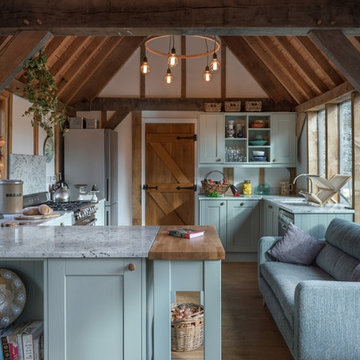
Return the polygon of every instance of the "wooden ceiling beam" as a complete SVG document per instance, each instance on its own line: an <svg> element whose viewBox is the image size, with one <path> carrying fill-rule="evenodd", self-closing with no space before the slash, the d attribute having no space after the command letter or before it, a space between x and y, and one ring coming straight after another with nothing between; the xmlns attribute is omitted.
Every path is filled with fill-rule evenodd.
<svg viewBox="0 0 360 360"><path fill-rule="evenodd" d="M309 36L322 50L354 87L358 91L360 91L360 54L358 51L341 31L337 30L325 31L317 31L313 30L309 32Z"/></svg>
<svg viewBox="0 0 360 360"><path fill-rule="evenodd" d="M345 80L336 70L332 65L329 60L319 48L313 43L309 37L305 36L300 36L296 38L302 45L307 52L309 56L311 56L331 82L333 86L341 85Z"/></svg>
<svg viewBox="0 0 360 360"><path fill-rule="evenodd" d="M51 33L44 31L24 31L16 34L0 52L0 92L11 82L22 68L26 60L30 58L39 51L50 38L52 36Z"/></svg>
<svg viewBox="0 0 360 360"><path fill-rule="evenodd" d="M126 117L130 112L130 109L126 107L116 111L115 112L103 125L102 127L106 129L110 129L114 130Z"/></svg>
<svg viewBox="0 0 360 360"><path fill-rule="evenodd" d="M184 111L204 111L204 103L209 102L218 102L239 100L243 103L246 101L254 101L254 98L233 98L229 99L217 98L116 98L113 97L109 98L95 98L92 102L82 101L77 103L72 106L76 111L100 111L104 110L109 111L115 111L126 108L131 111L136 110L143 111L147 110L172 111L180 109ZM287 102L275 102L267 98L257 99L262 101L262 111L292 111L294 107L294 104Z"/></svg>
<svg viewBox="0 0 360 360"><path fill-rule="evenodd" d="M276 37L276 41L281 44L282 47L291 58L295 61L303 75L311 85L317 91L318 95L325 92L329 90L329 89L319 77L302 55L292 44L286 37Z"/></svg>
<svg viewBox="0 0 360 360"><path fill-rule="evenodd" d="M242 37L226 37L222 36L221 39L232 53L254 78L267 95L275 102L284 101L291 103L295 103L294 100L283 86L264 64L245 41Z"/></svg>
<svg viewBox="0 0 360 360"><path fill-rule="evenodd" d="M0 19L0 33L10 33L18 30L40 30L47 29L58 35L104 35L123 36L134 35L143 36L156 33L180 34L245 35L270 35L283 35L306 34L310 29L347 28L349 32L360 33L360 9L356 1L347 1L346 6L341 2L330 0L322 0L320 5L318 1L308 0L292 0L291 2L274 0L270 1L256 0L251 1L195 0L180 1L168 0L135 1L131 0L113 1L105 0L73 2L69 1L37 0L35 5L29 1L4 1L1 6Z"/></svg>
<svg viewBox="0 0 360 360"><path fill-rule="evenodd" d="M79 88L77 95L71 98L71 102L77 102L85 99L91 101L96 97L131 56L138 47L141 46L145 39L145 37L122 37L114 48L112 48L108 54L102 54L104 58L103 62L98 66L96 70L83 86Z"/></svg>
<svg viewBox="0 0 360 360"><path fill-rule="evenodd" d="M277 63L274 58L271 52L265 47L263 42L259 38L255 37L244 37L245 40L251 48L257 55L269 70L277 79L295 100L298 104L303 102L309 98L301 92L295 85L294 80L290 77L284 72L284 68Z"/></svg>
<svg viewBox="0 0 360 360"><path fill-rule="evenodd" d="M345 82L332 89L327 92L305 102L295 107L295 111L300 112L313 111L317 111L324 108L324 104L329 103L339 103L346 100L350 98L351 93L355 90L353 86L349 82Z"/></svg>

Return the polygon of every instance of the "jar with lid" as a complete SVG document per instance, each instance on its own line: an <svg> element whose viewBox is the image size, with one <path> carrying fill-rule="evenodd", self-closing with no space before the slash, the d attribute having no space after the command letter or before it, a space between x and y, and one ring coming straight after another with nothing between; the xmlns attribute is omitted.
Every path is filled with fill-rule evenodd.
<svg viewBox="0 0 360 360"><path fill-rule="evenodd" d="M252 188L251 181L249 180L245 180L243 186L243 194L246 195L251 195L252 193Z"/></svg>

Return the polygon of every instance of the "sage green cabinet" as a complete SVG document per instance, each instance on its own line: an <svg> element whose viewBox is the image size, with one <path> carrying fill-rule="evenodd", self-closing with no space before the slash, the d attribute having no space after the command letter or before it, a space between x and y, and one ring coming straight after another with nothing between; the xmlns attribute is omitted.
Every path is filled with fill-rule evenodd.
<svg viewBox="0 0 360 360"><path fill-rule="evenodd" d="M282 164L288 167L296 167L296 147L297 143L296 138L296 113L273 113L271 117L271 129L272 139L271 160L272 164Z"/></svg>
<svg viewBox="0 0 360 360"><path fill-rule="evenodd" d="M257 245L260 234L259 222L260 224L260 208L259 201L228 201L227 206L227 235L226 239L227 245L226 250L229 252L257 252Z"/></svg>
<svg viewBox="0 0 360 360"><path fill-rule="evenodd" d="M142 321L142 269L145 265L141 259L48 259L48 269L47 308L48 359L55 360L96 360L100 359L133 360L142 360L142 342L143 344ZM131 271L130 263L135 265L136 269Z"/></svg>
<svg viewBox="0 0 360 360"><path fill-rule="evenodd" d="M277 236L278 234L278 220L279 208L274 202L267 200L263 200L262 206L263 220L262 222L263 226L263 235L266 236Z"/></svg>
<svg viewBox="0 0 360 360"><path fill-rule="evenodd" d="M259 225L260 221L260 206L258 200L212 200L202 199L200 202L199 210L200 208L199 225L211 225L215 226L226 252L234 252L257 253L257 244L260 233Z"/></svg>
<svg viewBox="0 0 360 360"><path fill-rule="evenodd" d="M217 232L224 248L226 249L226 222L227 224L226 215L226 208L227 208L225 200L205 200L200 202L200 225L211 225L215 226Z"/></svg>
<svg viewBox="0 0 360 360"><path fill-rule="evenodd" d="M199 134L198 159L199 163L222 163L226 160L224 158L225 152L225 141L224 118L223 114L201 114L199 117Z"/></svg>

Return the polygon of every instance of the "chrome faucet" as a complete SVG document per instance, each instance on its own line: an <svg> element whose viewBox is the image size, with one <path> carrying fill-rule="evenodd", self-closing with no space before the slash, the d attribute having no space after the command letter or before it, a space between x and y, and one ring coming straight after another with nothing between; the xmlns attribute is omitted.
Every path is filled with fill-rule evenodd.
<svg viewBox="0 0 360 360"><path fill-rule="evenodd" d="M309 175L307 174L300 174L296 176L293 181L293 184L295 184L298 179L299 178L303 176L307 177L310 181L310 193L314 192L313 191L313 182L311 178L307 176Z"/></svg>

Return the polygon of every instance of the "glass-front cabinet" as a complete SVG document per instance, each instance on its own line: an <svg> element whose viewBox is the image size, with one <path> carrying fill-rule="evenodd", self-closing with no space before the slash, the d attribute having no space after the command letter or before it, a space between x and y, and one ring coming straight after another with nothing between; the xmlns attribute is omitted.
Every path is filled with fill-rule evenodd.
<svg viewBox="0 0 360 360"><path fill-rule="evenodd" d="M212 114L202 113L199 118L199 164L206 163L223 163L235 165L282 166L295 166L296 156L296 134L295 136L296 117L295 113L222 113ZM215 117L216 119L216 132L215 129ZM206 148L206 154L202 153Z"/></svg>

